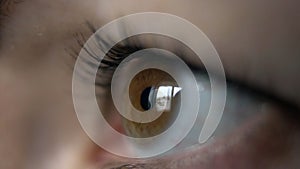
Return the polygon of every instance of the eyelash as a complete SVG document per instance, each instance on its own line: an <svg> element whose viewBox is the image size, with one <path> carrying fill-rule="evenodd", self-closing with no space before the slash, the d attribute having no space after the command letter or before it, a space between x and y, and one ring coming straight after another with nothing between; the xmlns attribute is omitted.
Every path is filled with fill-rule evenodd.
<svg viewBox="0 0 300 169"><path fill-rule="evenodd" d="M144 48L136 45L126 41L123 41L126 43L121 44L119 43L111 48L101 61L99 68L98 69L98 70L102 69L101 70L105 71L106 78L108 79L106 83L102 78L96 78L100 80L96 81L96 86L99 87L104 87L110 86L110 81L115 70L118 66L126 57L135 52ZM76 32L73 36L79 48L85 50L88 54L90 56L97 61L100 61L98 58L97 54L96 54L92 51L87 49L88 46L83 45L86 43L87 39L85 35L81 32ZM108 44L109 39L104 39L100 37L98 37L97 46L101 51L104 45ZM75 59L77 59L77 56L79 52L77 49L78 48L74 48L70 47L72 48L65 50ZM86 22L86 24L89 29L90 33L95 33L96 31L95 27L89 22Z"/></svg>
<svg viewBox="0 0 300 169"><path fill-rule="evenodd" d="M104 80L102 81L102 77L97 79L100 79L101 81L96 81L96 86L102 87L106 87L110 86L110 81L115 70L118 66L126 57L135 52L142 49L145 49L139 42L135 43L131 43L130 41L124 40L125 44L119 44L119 43L109 50L100 64L99 69L105 70L106 77L108 81L105 84ZM295 110L299 110L299 108L296 104L289 100L284 99L275 94L269 92L253 85L246 84L246 83L231 77L227 75L226 81L229 86L234 86L238 89L257 97L273 101L274 103L294 112ZM88 50L84 45L87 41L87 37L82 32L78 32L74 34L74 38L77 43L80 49L84 49L91 57L97 60L97 55ZM105 39L98 37L97 45L101 51L101 46L105 45L111 39ZM86 25L91 33L94 34L97 30L95 26L90 22L86 20ZM67 50L70 55L76 60L79 52L76 48L71 48L71 51ZM201 71L202 73L207 71L205 69L192 66L194 65L189 65L192 70ZM181 51L175 51L179 53Z"/></svg>

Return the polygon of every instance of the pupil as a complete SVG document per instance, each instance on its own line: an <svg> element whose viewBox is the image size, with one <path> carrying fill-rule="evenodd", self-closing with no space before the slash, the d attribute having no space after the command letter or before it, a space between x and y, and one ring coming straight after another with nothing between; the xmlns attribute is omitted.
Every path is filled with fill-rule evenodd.
<svg viewBox="0 0 300 169"><path fill-rule="evenodd" d="M145 110L149 110L151 107L152 106L150 100L149 101L150 97L149 98L150 94L150 93L152 89L152 87L148 87L144 89L141 95L141 99L140 101L141 107Z"/></svg>

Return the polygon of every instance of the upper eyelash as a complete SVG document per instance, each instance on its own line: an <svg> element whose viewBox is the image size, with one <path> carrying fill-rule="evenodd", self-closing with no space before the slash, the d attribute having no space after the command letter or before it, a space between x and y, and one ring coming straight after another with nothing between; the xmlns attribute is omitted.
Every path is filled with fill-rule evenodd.
<svg viewBox="0 0 300 169"><path fill-rule="evenodd" d="M122 60L132 53L141 49L129 43L124 44L126 45L120 45L119 43L113 47L107 52L105 56L102 60L100 66L100 68L113 67L117 67ZM88 46L85 46L87 39L83 33L79 32L78 32L74 34L74 38L77 43L81 49L85 50L90 56L98 61L98 56L92 51L87 49ZM97 40L97 45L100 50L102 50L104 45L108 45L109 41L109 39L105 39L96 35L95 36ZM86 24L89 29L92 33L95 33L96 31L95 27L89 22L87 20ZM77 58L78 52L73 49L72 48L72 53L71 53L74 58Z"/></svg>
<svg viewBox="0 0 300 169"><path fill-rule="evenodd" d="M100 66L99 64L98 70L105 71L105 73L98 73L97 76L101 78L96 78L96 86L105 87L106 87L110 86L110 82L113 74L115 70L124 59L128 56L136 51L143 49L141 48L143 47L138 47L135 45L125 40L123 43L118 43L114 46L105 54L104 58L100 61L98 55L92 51L92 50L87 49L90 47L85 44L87 41L87 37L81 32L76 32L73 36L76 43L80 48L81 50L85 50L85 51L90 57L94 59L98 62L100 62ZM96 44L98 48L99 49L103 51L103 46L104 48L108 44L110 39L105 39L96 35L95 34L95 38L97 39L97 44ZM66 51L75 59L77 59L77 57L80 51L77 50L77 48L71 47L69 50L67 47ZM87 20L86 25L90 32L94 34L96 32L96 28L90 23ZM91 64L93 64L94 63L89 63L87 63L92 65L90 66L96 66Z"/></svg>
<svg viewBox="0 0 300 169"><path fill-rule="evenodd" d="M99 69L102 68L102 70L109 70L106 75L107 75L107 79L108 83L95 82L97 86L110 86L109 80L111 80L112 75L117 66L128 56L136 51L143 49L143 46L139 46L136 44L129 43L125 43L125 45L116 45L109 51L101 62ZM270 99L276 103L278 103L284 107L288 108L294 111L300 108L297 104L290 100L287 100L269 91L262 90L262 89L254 85L250 85L233 77L227 76L226 80L228 84L234 84L243 90L253 94L258 95L262 97ZM87 39L82 33L75 33L74 37L80 47L84 49L84 45ZM98 37L98 45L101 50L101 46L107 44L108 42L107 40L100 37ZM85 22L87 26L92 33L96 33L96 28L89 22ZM205 68L194 67L193 65L189 65L191 69L195 70L199 70L203 72L206 72ZM97 60L97 56L89 51L89 55ZM75 52L75 49L73 52L73 56L76 55L75 58L76 58L79 52Z"/></svg>

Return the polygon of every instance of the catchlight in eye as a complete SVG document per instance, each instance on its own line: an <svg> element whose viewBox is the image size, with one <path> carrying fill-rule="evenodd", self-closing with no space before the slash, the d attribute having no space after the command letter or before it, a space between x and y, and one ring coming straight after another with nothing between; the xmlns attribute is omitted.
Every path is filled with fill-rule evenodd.
<svg viewBox="0 0 300 169"><path fill-rule="evenodd" d="M138 110L143 112L153 109L158 112L162 112L161 116L155 120L151 122L147 123L139 123L124 119L122 121L127 134L133 137L148 137L157 135L161 133L167 129L171 125L178 114L180 102L180 88L174 78L170 75L164 71L157 69L150 68L143 70L135 75L135 76L131 81L129 87L129 97L132 105Z"/></svg>

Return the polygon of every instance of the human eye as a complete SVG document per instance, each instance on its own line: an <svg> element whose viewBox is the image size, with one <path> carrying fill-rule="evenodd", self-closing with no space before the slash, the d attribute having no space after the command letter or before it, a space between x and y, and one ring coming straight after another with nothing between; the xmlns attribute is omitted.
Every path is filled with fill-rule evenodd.
<svg viewBox="0 0 300 169"><path fill-rule="evenodd" d="M299 108L300 102L299 87L299 21L298 2L294 1L259 2L255 1L172 1L129 1L103 0L99 1L59 0L46 1L38 0L0 0L0 157L0 168L62 168L66 169L89 168L198 168L208 169L217 168L267 169L282 168L299 168L300 141L299 124ZM121 24L118 28L119 32L113 35L106 34L90 45L89 40L96 31L107 23L122 16L147 11L158 11L184 18L198 27L205 33L218 52L226 75L226 100L222 118L214 132L206 140L198 142L209 112L212 98L211 77L215 78L216 82L221 82L217 72L208 73L207 66L184 44L173 38L147 33L135 36L131 36L108 48L105 44L110 44L120 32L125 34L133 30ZM131 141L118 144L122 137L110 137L112 132L107 132L102 128L93 129L96 136L104 137L104 143L109 143L124 153L143 155L149 150L163 150L158 146L176 144L176 146L159 155L146 158L128 158L116 155L99 146L81 124L81 120L76 114L72 90L72 77L81 51L85 51L84 67L80 72L81 87L92 86L93 97L84 92L78 93L78 97L85 101L88 111L90 103L94 101L112 130L129 138L146 139L164 133L175 123L182 105L199 103L199 111L185 111L198 113L197 118L180 119L183 125L166 137L150 142L154 147L141 146L143 142ZM154 108L163 115L152 122L138 123L124 117L119 113L132 111L118 111L113 98L112 92L127 99L118 98L116 102L127 108L129 102L136 111L150 113ZM194 84L196 88L187 98L184 94L186 88L175 78L174 73L192 81L186 80L187 84ZM195 120L192 128L181 142L168 136L174 136ZM174 70L174 61L173 54L183 62L190 71ZM155 68L147 69L140 69L144 64L161 65L163 60L170 61L163 65L168 71ZM86 110L87 123L92 126L98 124L97 116L89 116ZM146 54L157 58L145 60L141 57L135 60L132 55ZM142 25L146 27L156 23L146 21ZM100 61L98 57L107 49L105 57ZM176 35L186 34L189 30L184 30ZM131 89L124 92L124 85ZM92 81L88 78L95 75ZM176 30L176 26L168 30ZM200 45L193 49L200 49ZM92 45L92 48L83 48Z"/></svg>
<svg viewBox="0 0 300 169"><path fill-rule="evenodd" d="M259 161L255 156L268 156L272 158L283 156L295 156L292 151L282 152L274 149L288 149L287 143L281 138L275 142L276 135L286 134L288 143L297 131L294 125L283 124L278 129L275 124L284 116L289 124L294 113L281 114L276 111L276 105L291 112L293 106L267 93L261 91L252 86L247 86L233 79L227 79L227 99L222 119L217 129L206 143L198 142L198 137L209 110L211 95L211 84L206 70L201 62L196 62L192 52L185 46L171 38L150 34L129 37L123 41L119 42L108 51L102 60L98 60L99 65L91 63L86 65L97 67L97 76L95 80L96 92L100 93L97 99L99 107L109 124L121 134L136 138L149 138L160 134L167 130L174 122L182 104L181 91L185 87L179 86L169 73L151 67L147 69L143 68L143 64L149 64L153 61L158 66L160 61L166 68L175 64L169 59L170 64L163 61L168 55L152 52L152 59L143 62L142 58L136 57L130 58L131 54L145 49L162 48L176 54L186 63L197 80L198 91L200 97L199 112L203 113L199 115L193 128L185 139L177 144L175 148L160 157L141 160L127 160L132 162L128 164L116 161L106 164L107 169L119 166L121 168L140 167L183 168L181 167L198 168L201 164L210 168L229 167L240 168L244 166L251 168L261 166L252 162ZM119 109L115 107L112 94L117 88L117 103L123 102L123 108L128 103L134 107L128 109L128 114L137 112L132 109L137 109L143 112L159 108L158 104L164 105L163 114L152 122L134 122L119 114ZM97 51L103 50L101 45L106 45L110 39L109 35L105 37L98 36L94 42L98 43L97 50L87 44L80 43L83 47L82 51L92 58L97 60ZM115 142L122 151L141 151L147 145L143 145L121 144ZM175 140L165 140L153 141L159 147L161 142L170 142ZM260 165L273 165L270 160ZM243 161L235 161L238 156ZM202 161L203 158L208 158L212 160ZM186 124L194 122L187 119ZM133 76L128 76L133 69ZM117 86L125 86L119 90ZM166 92L162 92L162 88L166 88ZM171 94L177 89L176 95ZM117 87L113 87L113 80ZM191 76L184 73L182 76ZM100 123L93 120L91 123ZM110 143L114 145L113 138ZM85 70L85 74L91 73ZM266 144L272 141L271 145ZM159 99L164 97L169 99ZM292 146L297 146L294 142ZM141 57L142 53L137 55ZM162 97L157 94L161 93Z"/></svg>

